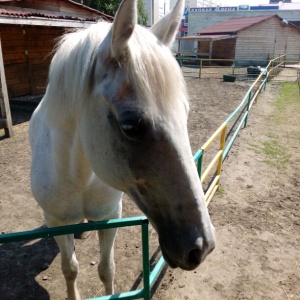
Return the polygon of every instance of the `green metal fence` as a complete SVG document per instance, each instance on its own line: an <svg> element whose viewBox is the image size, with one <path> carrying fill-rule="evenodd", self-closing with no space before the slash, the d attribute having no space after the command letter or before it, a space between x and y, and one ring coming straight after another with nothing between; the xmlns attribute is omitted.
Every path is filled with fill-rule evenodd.
<svg viewBox="0 0 300 300"><path fill-rule="evenodd" d="M222 164L231 148L242 127L246 127L249 114L252 106L257 100L260 93L266 86L269 79L278 74L278 70L284 63L285 55L282 55L272 60L270 60L264 71L260 73L260 74L250 87L240 103L221 126L217 129L203 146L197 152L194 159L197 164L198 173L202 183L211 171L215 171L205 193L205 198L208 205L220 185L220 180ZM220 136L220 146L217 155L212 160L204 171L202 169L204 155L208 147ZM233 124L230 128L230 126L233 120ZM213 168L217 165L215 169ZM233 133L231 137L231 133Z"/></svg>
<svg viewBox="0 0 300 300"><path fill-rule="evenodd" d="M277 70L284 62L284 55L269 61L266 74L261 73L249 89L240 104L226 120L197 152L194 156L194 160L197 164L199 176L202 182L217 163L217 168L214 177L205 193L205 200L208 205L219 186L221 173L222 163L225 159L243 125L246 126L249 113L252 105L257 99L258 95L266 85L270 76L276 74ZM79 224L49 228L45 228L34 230L0 235L0 244L56 236L68 234L79 233L87 231L100 230L132 226L141 226L142 232L143 278L143 287L138 290L132 291L89 299L89 300L136 299L141 299L150 300L151 296L151 288L166 263L162 256L159 260L150 274L149 245L149 237L148 230L149 221L145 216L140 217L135 217ZM202 173L203 159L205 152L210 145L220 135L220 147L218 152L209 165ZM229 135L225 136L228 125L239 113L239 123L235 122L236 128L230 140Z"/></svg>
<svg viewBox="0 0 300 300"><path fill-rule="evenodd" d="M149 247L149 237L148 230L149 222L147 218L143 216L139 217L135 217L119 219L114 219L103 221L70 225L49 228L45 228L28 231L18 232L0 235L0 244L3 243L17 242L27 240L31 240L40 238L44 238L68 234L79 233L87 231L100 230L133 226L141 226L142 233L143 277L143 287L139 290L121 293L97 298L93 298L94 300L121 299L127 300L132 299L141 299L150 300L151 296L151 288L163 267L165 263L162 257L159 259L151 273L150 272Z"/></svg>

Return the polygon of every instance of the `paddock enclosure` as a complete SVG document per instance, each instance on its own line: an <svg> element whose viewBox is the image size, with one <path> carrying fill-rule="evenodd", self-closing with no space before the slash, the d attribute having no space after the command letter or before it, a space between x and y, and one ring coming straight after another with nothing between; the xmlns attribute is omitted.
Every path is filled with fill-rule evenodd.
<svg viewBox="0 0 300 300"><path fill-rule="evenodd" d="M27 138L28 122L31 114L30 107L24 107L21 111L15 108L12 112L15 136L13 139L0 139L0 189L1 193L0 202L1 217L0 222L1 234L37 228L41 228L43 224L42 212L31 195L29 183L30 156ZM63 276L60 272L60 261L57 247L52 238L0 245L0 288L2 299L18 299L27 292L27 299L60 299L65 297ZM234 229L231 224L236 222L235 209L245 206L234 197L234 192L230 194L236 202L228 207L220 189L209 208L221 236L229 228L234 236L227 232L227 242L221 241L222 248L217 248L216 253L196 271L189 273L164 268L163 275L155 285L153 299L198 299L199 293L195 294L195 287L203 287L202 299L221 299L212 297L226 289L228 295L242 295L246 287L232 285L225 289L226 278L220 278L218 265L223 265L222 256L231 253L236 242L238 249L248 245L248 238L241 232L245 219ZM240 82L230 83L214 79L186 78L190 99L190 109L189 128L192 147L194 153L224 121L240 102L251 85L251 82ZM136 227L120 228L116 243L116 262L118 271L116 275L116 292L122 292L141 287L142 255L140 229ZM94 231L91 236L82 240L76 240L76 249L80 265L79 288L83 297L87 298L98 297L103 291L96 272L98 244ZM271 299L283 299L279 295L297 295L297 289L291 287L297 279L297 264L293 267L289 256L285 260L287 271L283 272L282 279L288 278L291 284L286 286L278 279L274 284L280 285L278 298L270 290ZM156 232L150 227L150 246L151 266L159 258ZM278 93L280 86L271 84L260 96L258 104L253 106L259 110L265 95L273 100ZM244 175L243 170L232 168L238 179L232 180L230 188L234 190L239 183L251 181L254 174ZM228 269L232 264L237 273L237 277L246 281L250 275L245 271L237 258L230 257L233 261L228 263ZM141 215L140 211L125 196L123 217ZM228 159L232 164L237 154L234 144ZM250 131L255 114L248 120L249 128L241 132L241 136ZM281 270L268 269L267 282L274 271L275 275ZM265 265L268 264L268 256L265 252L259 255L266 258ZM226 162L224 166L225 176L220 182L227 179ZM266 271L254 270L254 276ZM252 187L249 183L246 188L247 193ZM235 217L228 222L229 213ZM266 242L271 244L274 240L266 238ZM292 272L286 274L290 266ZM217 282L210 287L212 280ZM266 245L259 250L265 251ZM297 181L293 186L297 190ZM253 213L249 209L246 215ZM286 208L286 214L292 210ZM279 261L281 266L281 258L275 257ZM252 297L248 295L249 299L259 299ZM292 292L284 290L290 288ZM215 280L210 276L216 276ZM293 242L288 240L289 245ZM234 243L230 244L231 239Z"/></svg>
<svg viewBox="0 0 300 300"><path fill-rule="evenodd" d="M191 110L190 125L192 137L192 143L193 153L211 135L218 126L235 107L249 87L248 84L238 84L229 88L229 96L226 105L217 99L211 100L209 96L209 91L214 89L214 81L208 81L205 90L203 99L199 98L199 81L191 79L189 83L191 90L195 92L191 94ZM7 190L7 195L10 199L3 204L3 198L0 204L4 207L12 205L11 207L6 207L7 211L1 220L1 229L7 233L29 229L38 228L43 225L43 216L30 194L29 180L29 151L27 143L27 121L16 126L22 128L23 132L17 133L15 138L10 141L15 141L19 137L23 139L19 145L22 149L23 154L19 158L23 162L25 153L28 154L26 157L26 164L19 165L20 169L20 178L25 170L27 176L23 178L24 184L22 191L12 191ZM141 264L141 254L137 255L141 249L141 238L134 238L135 233L141 230L133 227L128 229L120 229L120 231L128 231L129 236L120 233L119 235L124 241L123 245L116 244L117 254L120 250L120 256L116 258L117 264L125 264L123 269L131 269L130 273L124 272L123 278L116 281L116 286L117 292L130 290L131 286L139 275ZM1 185L5 188L6 184L10 185L6 174L10 171L13 178L17 173L18 167L12 168L11 164L16 158L9 158L7 151L19 147L16 145L8 145L1 148L1 153L7 157L1 161L3 166L7 166L9 170L1 172ZM17 217L23 219L26 215L34 213L23 221L18 225L14 220L10 225L6 222L11 218L11 214L7 214L20 199L17 197L13 199L9 197L17 194L25 201L27 207L24 212L23 209ZM84 270L85 267L90 268L90 264L96 254L98 250L97 242L93 239L89 238L85 242L92 243L92 247L95 252L91 254L90 259L85 266L81 263L80 277L85 280L84 285L90 282L89 276L85 276L89 269ZM127 199L124 204L124 216L140 215L141 214ZM157 239L156 234L151 228L150 232L151 240L151 254L157 249ZM84 297L96 296L98 284L96 276L92 286L97 289L91 293L82 291ZM52 287L52 280L44 280L44 282L42 277L42 283L51 283L47 288L48 291L57 290L56 292L61 292L56 288L57 282ZM220 91L219 98L221 98L227 88L227 84L220 82ZM88 245L82 243L82 249L77 250L79 257L79 262L81 253L87 253ZM40 240L40 242L44 241L48 245L53 245L52 241L44 240ZM217 111L216 118L210 118L209 115ZM12 245L1 245L5 248L16 247L13 243ZM46 259L45 263L50 264L54 257L49 257L50 261ZM15 117L19 114L16 110L11 113ZM35 245L35 242L25 242L24 246L30 244ZM140 264L136 270L130 265ZM9 139L1 141L6 144ZM125 249L125 253L121 253L121 249ZM57 249L55 253L49 255L57 255ZM21 179L15 179L17 183ZM39 265L39 263L35 263L32 265ZM26 201L27 197L31 201ZM33 206L37 210L32 210ZM15 212L10 212L15 216ZM134 236L130 236L131 231ZM96 275L96 268L94 268L95 274ZM29 111L27 117L31 114ZM7 270L11 269L10 265ZM202 119L202 123L198 121ZM134 240L134 244L130 244ZM44 247L41 247L42 252ZM64 290L63 284L61 287ZM27 148L25 151L25 144ZM128 264L126 268L126 261Z"/></svg>

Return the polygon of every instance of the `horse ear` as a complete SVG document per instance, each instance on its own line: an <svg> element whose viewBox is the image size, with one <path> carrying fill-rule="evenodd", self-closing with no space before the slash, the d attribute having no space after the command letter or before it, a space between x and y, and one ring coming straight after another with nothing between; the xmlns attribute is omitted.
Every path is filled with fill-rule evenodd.
<svg viewBox="0 0 300 300"><path fill-rule="evenodd" d="M178 31L182 16L183 16L184 5L185 1L183 0L178 0L172 11L162 18L151 27L150 31L165 45L169 47L170 47L173 42L175 38L176 32Z"/></svg>
<svg viewBox="0 0 300 300"><path fill-rule="evenodd" d="M134 30L134 28L137 22L137 5L136 0L123 0L119 7L115 17L111 31L111 53L113 57L117 58L117 59L121 57L126 49L129 40Z"/></svg>

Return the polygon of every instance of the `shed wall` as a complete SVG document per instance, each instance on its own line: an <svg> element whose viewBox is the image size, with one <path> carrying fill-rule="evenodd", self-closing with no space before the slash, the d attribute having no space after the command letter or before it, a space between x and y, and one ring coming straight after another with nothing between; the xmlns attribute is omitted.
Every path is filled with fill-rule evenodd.
<svg viewBox="0 0 300 300"><path fill-rule="evenodd" d="M238 32L237 35L237 39L235 57L236 60L245 59L268 60L283 54L287 53L286 60L299 60L300 48L300 31L291 26L284 26L280 20L276 16L265 21L252 26Z"/></svg>
<svg viewBox="0 0 300 300"><path fill-rule="evenodd" d="M277 19L272 18L262 22L254 25L238 32L237 37L235 59L239 60L242 59L254 59L266 61L274 57L274 52L275 42Z"/></svg>
<svg viewBox="0 0 300 300"><path fill-rule="evenodd" d="M3 56L7 85L9 97L17 97L27 95L35 95L44 93L46 88L48 75L49 66L51 61L53 48L57 40L57 38L63 34L64 30L63 28L51 27L46 27L7 25L1 25L0 28L1 41L2 41Z"/></svg>
<svg viewBox="0 0 300 300"><path fill-rule="evenodd" d="M234 39L226 39L222 40L219 40L213 41L212 50L212 54L211 58L214 59L234 59L235 52L235 48L236 40ZM205 58L208 58L210 46L210 42L208 41L199 41L198 43L198 47L197 52L203 54L198 56Z"/></svg>
<svg viewBox="0 0 300 300"><path fill-rule="evenodd" d="M221 59L234 59L235 55L236 40L235 38L233 39L228 39L216 41L213 44L213 49L212 58Z"/></svg>

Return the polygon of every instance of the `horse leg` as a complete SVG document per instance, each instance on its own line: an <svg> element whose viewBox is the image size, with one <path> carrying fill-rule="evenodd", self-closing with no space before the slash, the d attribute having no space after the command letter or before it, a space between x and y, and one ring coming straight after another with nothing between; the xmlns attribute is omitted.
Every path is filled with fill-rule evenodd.
<svg viewBox="0 0 300 300"><path fill-rule="evenodd" d="M81 298L77 288L76 280L79 269L79 265L75 253L74 241L74 237L73 233L68 235L56 236L54 237L57 243L60 250L61 256L61 267L65 278L67 289L67 300L80 300ZM52 227L61 225L53 220L46 213L45 215L46 223L48 227Z"/></svg>
<svg viewBox="0 0 300 300"><path fill-rule="evenodd" d="M113 284L115 271L114 252L113 250L114 242L117 231L117 229L108 229L104 230L99 230L98 232L101 251L100 252L100 262L98 266L98 272L100 279L103 283L105 288L105 294L109 295L114 293L114 288Z"/></svg>
<svg viewBox="0 0 300 300"><path fill-rule="evenodd" d="M84 231L86 232L75 233L74 236L75 239L88 239L86 238L90 237L91 233L91 231ZM88 223L88 220L84 219L81 223Z"/></svg>
<svg viewBox="0 0 300 300"><path fill-rule="evenodd" d="M79 268L79 265L75 254L74 243L74 234L60 236L54 237L59 247L61 255L61 267L66 281L67 291L67 300L80 300L81 298L77 288L76 280Z"/></svg>

